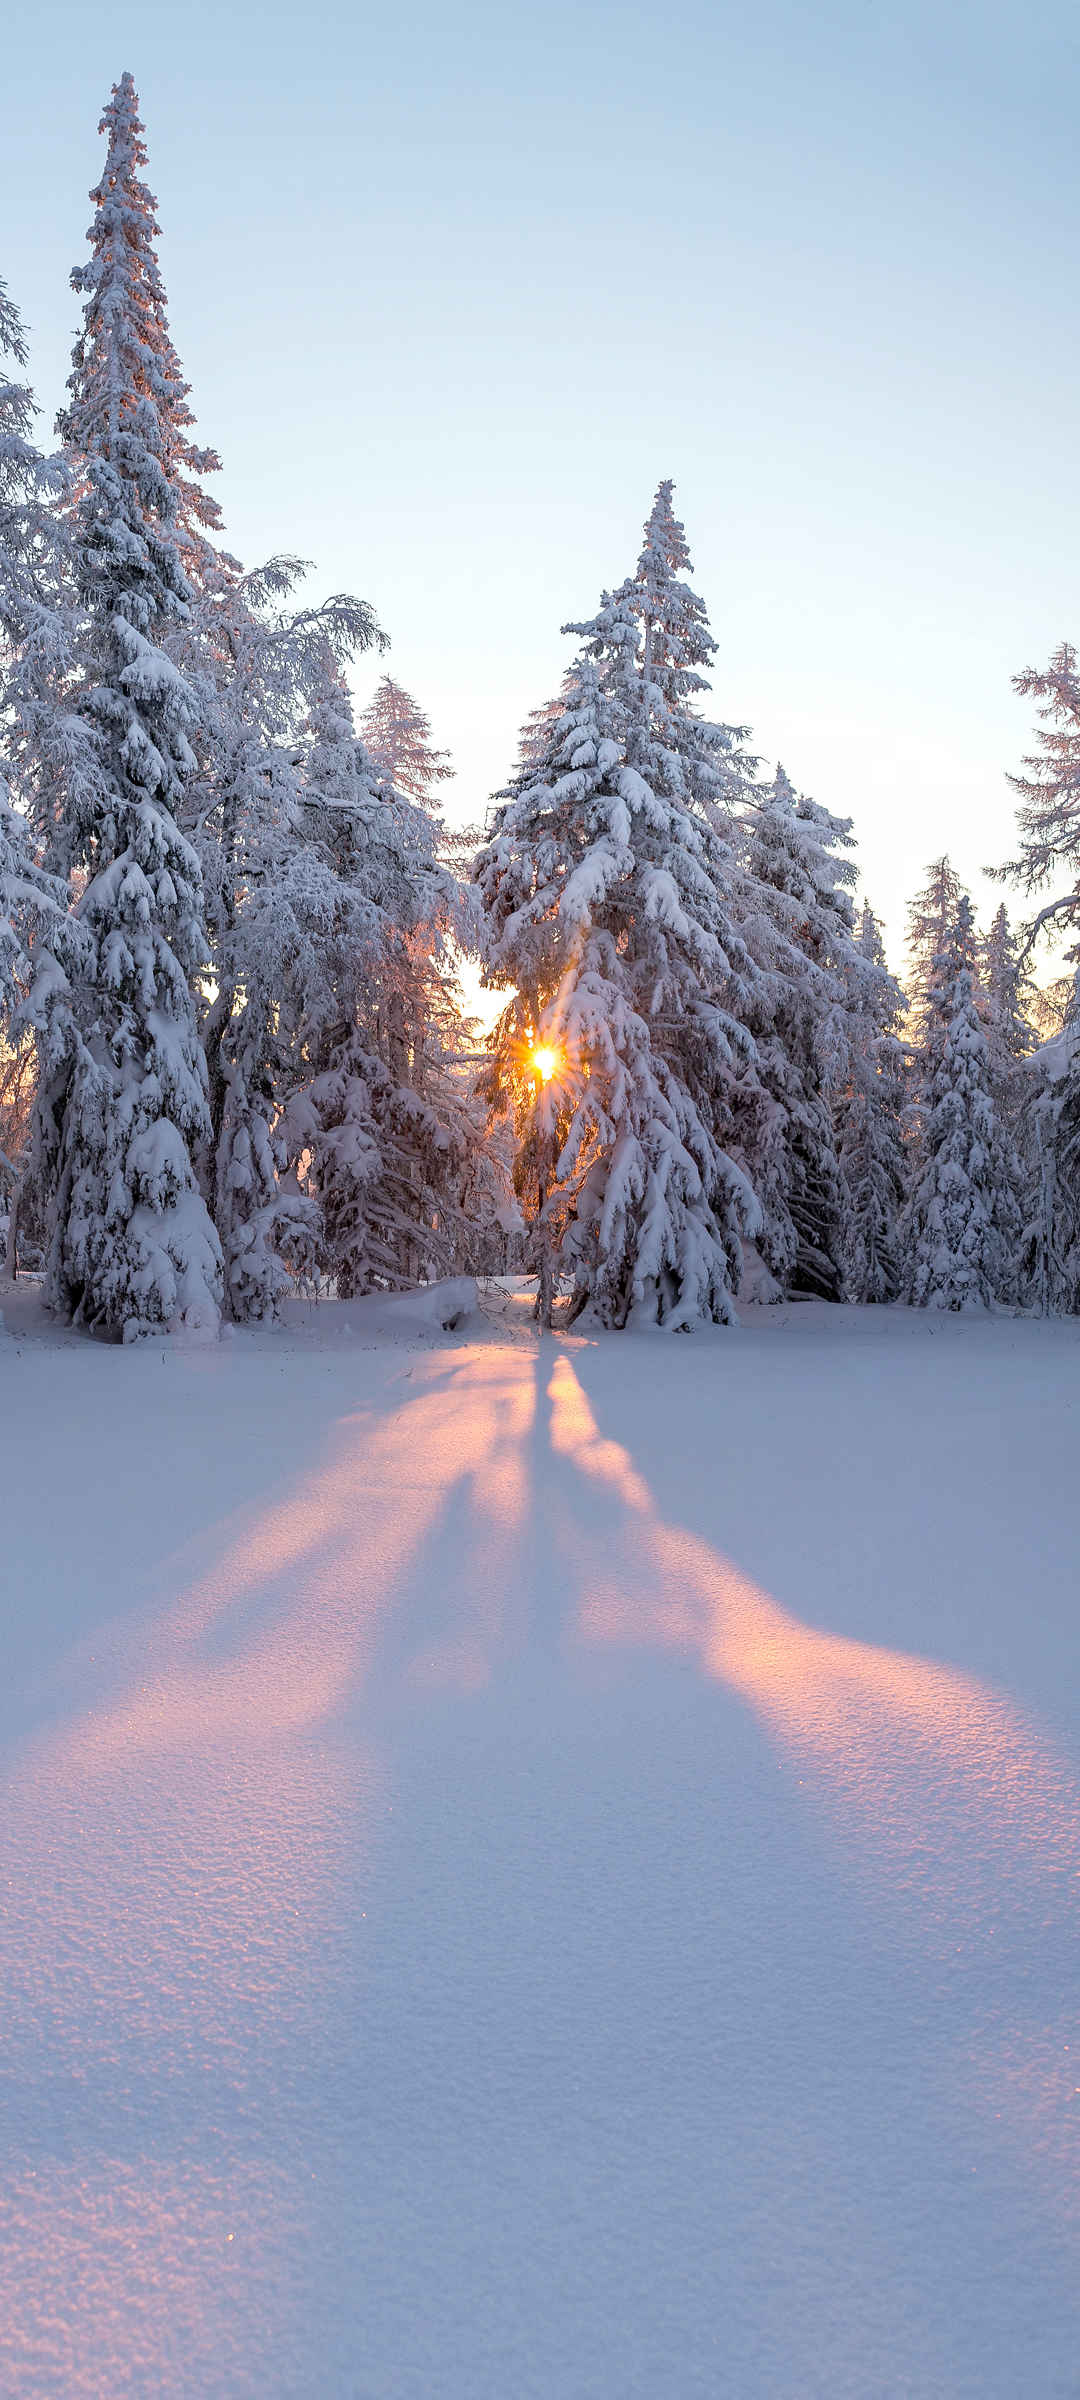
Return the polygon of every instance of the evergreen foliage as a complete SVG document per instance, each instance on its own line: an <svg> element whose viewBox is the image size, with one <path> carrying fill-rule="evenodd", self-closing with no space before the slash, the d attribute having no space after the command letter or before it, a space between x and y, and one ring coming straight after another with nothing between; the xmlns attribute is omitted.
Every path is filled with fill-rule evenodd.
<svg viewBox="0 0 1080 2400"><path fill-rule="evenodd" d="M455 774L449 753L432 746L430 719L412 696L389 675L384 675L360 720L359 731L375 765L386 781L415 805L439 816L442 807L435 788Z"/></svg>
<svg viewBox="0 0 1080 2400"><path fill-rule="evenodd" d="M26 819L12 805L10 776L26 791L40 771L41 758L56 751L55 711L49 708L58 670L69 664L65 648L70 635L62 597L62 533L54 505L63 481L56 463L44 460L31 439L35 409L31 388L5 371L5 358L19 371L26 366L27 350L21 319L0 280L0 1042L42 1016L47 990L61 974L57 953L78 954L79 945L66 930L66 886L40 867Z"/></svg>
<svg viewBox="0 0 1080 2400"><path fill-rule="evenodd" d="M585 624L568 628L583 638L564 713L550 731L546 757L505 799L477 868L486 921L485 957L491 977L517 987L497 1030L489 1090L514 1097L519 1131L517 1181L539 1213L542 1318L549 1317L553 1267L573 1274L572 1317L587 1306L602 1324L622 1326L635 1317L676 1327L731 1318L742 1236L756 1231L760 1215L746 1177L724 1146L735 1077L753 1060L753 1042L722 996L754 971L731 919L732 856L702 806L722 778L721 741L687 706L713 648L702 605L679 577L688 562L682 530L670 513L671 485L660 486L637 573ZM555 1052L557 1075L537 1095L528 1060L536 1046Z"/></svg>
<svg viewBox="0 0 1080 2400"><path fill-rule="evenodd" d="M1032 988L1020 942L1012 931L1005 903L1001 903L980 945L979 959L985 1021L993 1074L1004 1090L1018 1064L1032 1053L1037 1038L1030 1014Z"/></svg>
<svg viewBox="0 0 1080 2400"><path fill-rule="evenodd" d="M281 556L248 573L230 553L168 320L135 86L125 74L102 117L108 150L77 288L84 302L57 459L36 449L22 324L0 283L0 1179L44 1238L47 1296L67 1318L113 1336L270 1317L301 1286L357 1295L479 1261L515 1215L504 1188L510 1117L517 1192L532 1226L544 1322L561 1278L599 1324L725 1322L749 1261L755 1291L936 1306L1080 1307L1080 1069L1075 980L1036 994L1025 963L1039 927L1080 925L1080 673L1070 644L1014 680L1040 706L1035 748L1015 778L1021 842L1009 874L1032 896L1065 879L1018 938L1003 906L981 939L949 858L936 859L910 912L908 1016L868 905L855 926L851 829L751 755L748 729L707 713L715 646L668 480L658 485L635 568L583 624L558 696L532 713L487 831L444 826L439 795L452 770L415 698L384 674L357 729L347 682L353 660L384 640L368 605L346 593L306 603L303 561ZM514 988L478 1080L475 1030L463 1025L454 963L479 942L489 981Z"/></svg>
<svg viewBox="0 0 1080 2400"><path fill-rule="evenodd" d="M913 1043L922 1046L940 1029L940 1018L932 995L936 990L937 963L953 924L961 896L960 879L946 854L928 865L925 884L911 903L908 911L906 988L909 1005L908 1032Z"/></svg>
<svg viewBox="0 0 1080 2400"><path fill-rule="evenodd" d="M221 1255L196 1174L211 1132L191 980L207 955L198 860L177 824L199 719L197 696L161 646L166 629L186 620L192 596L177 542L177 494L170 480L170 421L184 406L155 251L155 202L137 173L146 158L132 79L125 75L104 112L107 166L92 196L91 257L72 279L86 297L62 428L74 483L71 540L78 612L76 713L86 738L79 764L45 830L48 866L81 886L75 912L86 939L86 961L76 984L55 991L48 1013L38 1117L40 1163L47 1196L47 1287L52 1303L75 1320L126 1338L165 1324L214 1329L221 1297Z"/></svg>
<svg viewBox="0 0 1080 2400"><path fill-rule="evenodd" d="M907 1187L903 1132L904 1092L904 1050L900 1030L905 998L888 971L881 931L868 901L863 906L855 938L858 955L877 971L874 976L859 975L852 984L847 1025L849 1069L839 1108L838 1161L844 1204L844 1285L850 1301L884 1304L897 1298L901 1279L899 1227Z"/></svg>
<svg viewBox="0 0 1080 2400"><path fill-rule="evenodd" d="M197 767L187 794L190 832L201 859L211 938L211 973L203 1024L213 1129L214 1213L224 1253L227 1305L238 1322L272 1316L294 1287L296 1273L312 1270L317 1252L318 1215L287 1169L280 1122L282 1108L305 1071L305 1033L325 972L324 945L341 901L331 870L317 849L304 799L304 732L330 660L337 666L381 636L367 606L346 596L296 610L288 605L303 564L280 557L258 571L213 576L199 595L184 637L187 666L201 698L202 724Z"/></svg>
<svg viewBox="0 0 1080 2400"><path fill-rule="evenodd" d="M752 802L747 813L746 882L742 893L747 946L763 972L749 1015L757 1046L757 1079L765 1103L751 1084L744 1097L744 1156L765 1211L760 1249L782 1287L836 1301L843 1293L845 1242L844 1201L836 1143L836 1110L851 1064L847 1010L879 980L879 969L854 945L851 888L856 870L840 853L850 846L850 826L805 797L797 797L784 769L778 766L772 785Z"/></svg>
<svg viewBox="0 0 1080 2400"><path fill-rule="evenodd" d="M1010 1096L1020 1094L1019 1113L1012 1116L1029 1163L1028 1204L1023 1249L1029 1302L1043 1314L1080 1311L1080 1042L1077 1037L1075 975L1070 989L1062 977L1057 988L1064 1001L1059 1027L1022 1073L1009 1075ZM1027 929L1025 955L1039 931L1063 929L1075 936L1080 923L1080 677L1075 647L1063 641L1043 671L1028 668L1013 680L1016 691L1039 701L1035 751L1024 758L1024 774L1009 777L1018 798L1019 854L1002 872L1030 896L1042 892L1056 874L1067 878L1068 888L1042 904ZM1010 944L991 971L998 985L992 1017L1006 1075L1010 1051L1022 1059L1024 1023L1032 1004L1015 948ZM1075 968L1080 946L1075 937L1064 957Z"/></svg>
<svg viewBox="0 0 1080 2400"><path fill-rule="evenodd" d="M1040 1315L1080 1315L1080 1014L1075 995L1060 1034L1045 1044L1026 1066L1021 1125L1025 1153L1030 1163L1027 1222L1024 1230L1023 1253L1028 1304Z"/></svg>
<svg viewBox="0 0 1080 2400"><path fill-rule="evenodd" d="M1046 903L1037 913L1032 931L1057 920L1070 929L1080 924L1080 675L1075 647L1064 641L1052 656L1045 671L1028 668L1012 680L1017 693L1038 699L1037 750L1024 758L1025 773L1008 777L1018 796L1019 856L999 872L1015 881L1030 895L1042 889L1054 873L1062 870L1071 880L1071 889Z"/></svg>
<svg viewBox="0 0 1080 2400"><path fill-rule="evenodd" d="M304 760L303 802L310 846L326 883L318 985L303 1019L303 1053L308 1070L290 1097L283 1128L292 1159L320 1208L320 1262L342 1297L356 1297L380 1284L397 1289L453 1264L459 1193L469 1136L478 1130L465 1084L453 1076L455 1013L446 940L455 918L455 886L438 862L431 817L383 778L357 734L345 682L328 653L313 705Z"/></svg>
<svg viewBox="0 0 1080 2400"><path fill-rule="evenodd" d="M987 1307L1012 1299L1019 1223L1015 1196L1003 1181L1001 1145L993 1107L989 1048L976 997L977 940L970 900L962 894L925 988L929 1038L918 1061L919 1135L913 1186L904 1227L905 1295L913 1305L958 1312Z"/></svg>

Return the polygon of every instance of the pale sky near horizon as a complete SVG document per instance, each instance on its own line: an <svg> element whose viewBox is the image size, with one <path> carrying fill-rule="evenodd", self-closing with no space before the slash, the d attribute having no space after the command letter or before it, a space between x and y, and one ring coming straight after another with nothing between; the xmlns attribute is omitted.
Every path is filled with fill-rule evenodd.
<svg viewBox="0 0 1080 2400"><path fill-rule="evenodd" d="M44 434L60 400L79 307L66 279L80 256L103 149L95 128L111 83L129 67L141 92L172 328L205 439L219 449L229 543L246 561L292 549L316 562L312 590L355 589L373 602L393 645L387 664L425 705L458 770L447 813L472 818L509 772L521 719L554 689L571 646L558 633L633 567L655 483L671 474L718 643L712 713L750 724L761 757L855 824L863 880L900 964L905 904L929 858L947 847L985 915L1002 895L979 870L1012 851L1014 803L1004 777L1030 745L1032 714L1009 677L1080 631L1077 518L1071 475L1080 339L1069 271L1076 204L1080 19L1062 6L802 5L689 0L661 20L642 0L362 7L193 0L179 13L105 0L94 10L47 3L7 28L1 272L28 322ZM363 701L381 669L361 660L354 680Z"/></svg>

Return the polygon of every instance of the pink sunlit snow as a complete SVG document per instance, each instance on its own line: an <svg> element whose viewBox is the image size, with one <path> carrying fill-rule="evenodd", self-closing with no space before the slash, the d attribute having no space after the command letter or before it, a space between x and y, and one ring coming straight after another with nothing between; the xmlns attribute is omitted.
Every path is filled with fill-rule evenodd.
<svg viewBox="0 0 1080 2400"><path fill-rule="evenodd" d="M1078 1327L820 1307L747 1311L743 1328L694 1339L537 1340L512 1293L477 1307L467 1282L449 1297L299 1310L284 1333L122 1352L51 1333L23 1294L7 1302L0 1375L14 1393L5 1556L20 1594L3 1700L6 2104L0 2382L29 2400L181 2395L478 2400L737 2394L749 2400L1066 2393L1075 2387L1080 2249L1075 1562L1080 1512L1070 1454ZM43 1422L66 1469L60 1502L41 1507Z"/></svg>

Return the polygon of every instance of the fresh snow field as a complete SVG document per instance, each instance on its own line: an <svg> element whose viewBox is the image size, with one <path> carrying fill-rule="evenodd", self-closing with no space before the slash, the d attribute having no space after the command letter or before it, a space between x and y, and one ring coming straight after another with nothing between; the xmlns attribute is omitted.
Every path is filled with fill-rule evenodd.
<svg viewBox="0 0 1080 2400"><path fill-rule="evenodd" d="M3 2011L4 2091L0 2390L21 2400L310 2400L876 2400L1080 2394L1080 1803L1080 1325L786 1306L715 1335L536 1339L512 1293L444 1333L423 1306L350 1305L209 1348L110 1348L48 1330L26 1292L4 1301Z"/></svg>

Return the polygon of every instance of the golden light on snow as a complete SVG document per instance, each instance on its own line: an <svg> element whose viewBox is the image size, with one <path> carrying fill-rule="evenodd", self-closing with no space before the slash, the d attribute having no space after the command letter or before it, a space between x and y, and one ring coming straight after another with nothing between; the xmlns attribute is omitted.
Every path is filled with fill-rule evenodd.
<svg viewBox="0 0 1080 2400"><path fill-rule="evenodd" d="M1002 1864L1015 1890L1034 1889L1046 1907L1080 1867L1080 1805L1066 1766L1008 1699L955 1668L807 1625L698 1534L665 1520L626 1449L602 1434L572 1361L565 1355L556 1362L548 1387L551 1448L582 1475L606 1487L619 1516L596 1555L579 1559L579 1633L590 1644L654 1644L682 1651L707 1675L737 1691L808 1778L866 1879L900 1884L922 1914L926 1939L977 1938L979 1927L1000 1915ZM1054 2091L1067 2081L1058 2056Z"/></svg>
<svg viewBox="0 0 1080 2400"><path fill-rule="evenodd" d="M540 1045L533 1048L530 1054L530 1060L533 1068L542 1083L550 1081L557 1072L559 1064L559 1054L552 1046Z"/></svg>
<svg viewBox="0 0 1080 2400"><path fill-rule="evenodd" d="M479 1341L411 1360L401 1402L333 1417L322 1452L281 1489L258 1493L170 1561L162 1599L117 1654L111 1693L23 1748L8 1779L0 1828L0 1881L5 1893L5 2039L49 2103L61 2076L83 2095L66 2154L12 2161L0 2258L0 2387L95 2400L101 2392L166 2390L182 2342L190 2389L217 2389L240 2306L253 2309L317 2231L309 2166L263 2151L257 2128L276 2111L275 2060L307 2039L317 1979L390 1815L388 1763L357 1711L362 1690L381 1727L387 1690L408 1687L411 1722L426 1690L467 1698L490 1685L497 1718L537 1657L593 1697L596 1658L643 1646L669 1650L743 1699L766 1730L819 1840L875 1925L897 1910L906 1948L977 2013L942 2059L959 2128L982 2126L992 2159L1015 2157L1061 2243L1074 2235L1076 2035L1037 2000L983 2007L977 1974L1001 1954L1019 1965L1066 1922L1080 1862L1080 1810L1072 1777L1044 1735L1008 1699L953 1668L809 1625L662 1503L661 1488L597 1417L586 1383L606 1384L590 1343L572 1337L558 1355ZM139 2127L128 2092L144 2089L168 2127L180 2094L206 2090L176 2156L102 2138L112 2118ZM418 1610L419 1574L433 1578L434 1614ZM220 2117L218 2099L236 2090L244 2113ZM264 2065L252 2028L277 2028ZM727 1828L716 1818L718 1873Z"/></svg>

